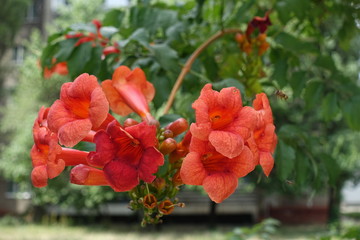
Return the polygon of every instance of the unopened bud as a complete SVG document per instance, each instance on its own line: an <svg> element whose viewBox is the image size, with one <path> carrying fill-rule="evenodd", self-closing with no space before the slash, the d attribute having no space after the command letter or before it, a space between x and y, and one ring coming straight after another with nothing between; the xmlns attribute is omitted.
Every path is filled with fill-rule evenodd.
<svg viewBox="0 0 360 240"><path fill-rule="evenodd" d="M131 118L127 118L124 122L123 126L126 127L132 126L138 124L139 124L139 122Z"/></svg>
<svg viewBox="0 0 360 240"><path fill-rule="evenodd" d="M180 175L180 169L178 169L176 173L174 175L172 179L173 186L177 187L178 186L182 185L183 183L183 182Z"/></svg>
<svg viewBox="0 0 360 240"><path fill-rule="evenodd" d="M172 138L168 138L164 140L160 145L159 150L162 154L166 155L172 152L176 149L177 145L177 142Z"/></svg>
<svg viewBox="0 0 360 240"><path fill-rule="evenodd" d="M174 135L172 131L168 129L166 129L163 133L163 135L165 139L168 138L172 138Z"/></svg>
<svg viewBox="0 0 360 240"><path fill-rule="evenodd" d="M258 55L261 56L264 54L269 47L270 46L269 43L268 44L265 40L264 43L263 41L259 47Z"/></svg>
<svg viewBox="0 0 360 240"><path fill-rule="evenodd" d="M257 37L257 40L260 42L264 42L266 40L266 36L268 36L264 33L261 34L260 33Z"/></svg>
<svg viewBox="0 0 360 240"><path fill-rule="evenodd" d="M153 182L154 183L152 183L155 188L160 191L164 188L166 183L165 180L165 179L157 177Z"/></svg>
<svg viewBox="0 0 360 240"><path fill-rule="evenodd" d="M175 137L180 134L187 130L189 126L189 125L186 119L182 118L179 118L165 127L165 129L168 129L172 131L173 133L173 137Z"/></svg>
<svg viewBox="0 0 360 240"><path fill-rule="evenodd" d="M238 43L242 44L245 40L246 36L244 34L238 33L237 33L235 37L235 39Z"/></svg>

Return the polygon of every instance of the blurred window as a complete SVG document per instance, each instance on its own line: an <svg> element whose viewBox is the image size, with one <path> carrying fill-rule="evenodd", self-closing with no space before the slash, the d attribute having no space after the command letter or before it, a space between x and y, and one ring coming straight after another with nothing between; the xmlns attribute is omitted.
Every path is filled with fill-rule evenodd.
<svg viewBox="0 0 360 240"><path fill-rule="evenodd" d="M41 16L42 1L38 0L33 0L33 1L29 6L27 10L26 19L26 21L32 23L30 22L35 22L39 20Z"/></svg>
<svg viewBox="0 0 360 240"><path fill-rule="evenodd" d="M24 46L20 45L13 47L13 50L12 59L15 64L19 65L23 63L25 55L25 50Z"/></svg>
<svg viewBox="0 0 360 240"><path fill-rule="evenodd" d="M9 199L29 199L31 196L30 191L22 189L21 190L19 184L16 183L8 180L6 190L5 197Z"/></svg>

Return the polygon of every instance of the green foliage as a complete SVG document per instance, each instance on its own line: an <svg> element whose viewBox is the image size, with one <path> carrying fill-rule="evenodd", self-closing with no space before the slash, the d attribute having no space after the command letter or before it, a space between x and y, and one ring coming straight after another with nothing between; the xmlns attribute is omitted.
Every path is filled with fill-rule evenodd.
<svg viewBox="0 0 360 240"><path fill-rule="evenodd" d="M280 222L276 219L268 218L257 224L251 227L240 227L236 228L231 232L228 235L228 239L231 240L242 240L251 239L254 237L265 240L271 239L270 237L277 232L277 228L280 226Z"/></svg>

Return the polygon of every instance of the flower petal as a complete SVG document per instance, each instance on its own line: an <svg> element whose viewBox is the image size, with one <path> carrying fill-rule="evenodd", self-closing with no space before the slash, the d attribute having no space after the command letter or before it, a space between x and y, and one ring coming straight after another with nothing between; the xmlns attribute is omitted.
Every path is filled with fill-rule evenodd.
<svg viewBox="0 0 360 240"><path fill-rule="evenodd" d="M93 166L98 167L103 167L115 157L115 147L109 136L105 131L101 130L96 133L96 134L94 138L94 142L96 145L96 152L90 152L88 156L88 163Z"/></svg>
<svg viewBox="0 0 360 240"><path fill-rule="evenodd" d="M229 87L227 88L223 88L220 92L218 98L218 104L225 109L231 109L232 112L237 112L241 110L242 106L242 101L240 92L237 88L233 87Z"/></svg>
<svg viewBox="0 0 360 240"><path fill-rule="evenodd" d="M255 169L256 163L254 160L253 155L249 148L246 145L243 149L243 150L239 156L232 160L235 160L236 158L236 164L233 164L231 171L235 173L238 178L246 176L249 173Z"/></svg>
<svg viewBox="0 0 360 240"><path fill-rule="evenodd" d="M274 161L273 157L270 152L260 152L260 164L263 170L263 171L266 176L270 176L269 175L274 165Z"/></svg>
<svg viewBox="0 0 360 240"><path fill-rule="evenodd" d="M118 114L122 116L125 116L133 112L133 110L125 103L123 99L118 92L112 85L112 81L110 80L106 80L102 82L102 86L103 90L105 93L106 97L108 100L109 101L111 110Z"/></svg>
<svg viewBox="0 0 360 240"><path fill-rule="evenodd" d="M209 122L207 123L203 123L197 124L199 123L193 123L190 125L190 129L192 136L193 136L203 141L207 141L210 133L211 133L211 123Z"/></svg>
<svg viewBox="0 0 360 240"><path fill-rule="evenodd" d="M205 178L203 184L204 189L208 194L211 200L217 203L220 203L231 195L236 189L238 185L238 180L236 176L234 174L230 173L215 173Z"/></svg>
<svg viewBox="0 0 360 240"><path fill-rule="evenodd" d="M143 156L140 163L138 171L139 171L139 178L144 181L149 183L153 181L155 178L154 174L157 172L159 166L163 165L164 163L164 156L157 150L153 147L149 147L143 152Z"/></svg>
<svg viewBox="0 0 360 240"><path fill-rule="evenodd" d="M100 87L97 87L92 91L91 96L91 100L89 108L89 116L93 126L93 128L96 128L100 126L107 117L108 116L109 108L109 104L104 93Z"/></svg>
<svg viewBox="0 0 360 240"><path fill-rule="evenodd" d="M48 177L51 179L56 177L64 170L65 166L65 162L61 159L58 159L54 161L48 161L47 163L47 167Z"/></svg>
<svg viewBox="0 0 360 240"><path fill-rule="evenodd" d="M118 192L122 192L131 190L133 188L139 184L139 182L138 173L136 168L125 163L125 161L119 160L115 161L112 161L107 164L103 169L105 173L106 178L110 184L113 189Z"/></svg>
<svg viewBox="0 0 360 240"><path fill-rule="evenodd" d="M132 136L142 142L141 143L143 148L154 147L157 143L157 139L153 136L156 136L156 126L152 125L148 125L146 122L142 122L142 123L125 128L126 131Z"/></svg>
<svg viewBox="0 0 360 240"><path fill-rule="evenodd" d="M202 185L204 180L207 175L204 167L201 161L200 156L197 152L190 152L184 159L182 164L180 173L181 177L181 178L185 184L194 185Z"/></svg>
<svg viewBox="0 0 360 240"><path fill-rule="evenodd" d="M47 172L46 166L45 165L41 165L34 168L33 169L31 173L31 178L33 186L40 188L43 187L47 186L48 177Z"/></svg>
<svg viewBox="0 0 360 240"><path fill-rule="evenodd" d="M228 158L233 158L239 156L242 151L244 146L244 142L240 135L237 135L229 132L219 131L212 131L209 136L209 140L212 145L216 150L218 152Z"/></svg>
<svg viewBox="0 0 360 240"><path fill-rule="evenodd" d="M68 147L72 147L74 146L87 136L88 132L91 130L92 126L91 121L87 118L85 119L81 119L69 122L64 125L59 129L58 134L60 144L64 145Z"/></svg>

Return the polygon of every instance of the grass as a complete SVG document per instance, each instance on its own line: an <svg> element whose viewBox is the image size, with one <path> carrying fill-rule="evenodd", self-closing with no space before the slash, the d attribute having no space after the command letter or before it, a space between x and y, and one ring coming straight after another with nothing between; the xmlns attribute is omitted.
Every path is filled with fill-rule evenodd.
<svg viewBox="0 0 360 240"><path fill-rule="evenodd" d="M218 226L215 230L210 230L206 225L188 224L175 225L171 224L164 224L160 226L160 230L153 227L142 228L138 224L128 223L89 225L72 225L67 222L50 224L33 224L25 223L21 221L17 221L10 218L5 221L0 221L0 240L92 240L170 240L230 240L230 234L236 226L228 226L230 225ZM272 240L316 240L330 232L325 225L307 225L305 226L282 226L272 235L267 239ZM253 237L248 240L258 240L263 239L258 237ZM335 240L340 238L331 238Z"/></svg>
<svg viewBox="0 0 360 240"><path fill-rule="evenodd" d="M203 227L172 227L168 229L165 228L159 231L144 229L138 226L130 225L123 225L108 227L109 228L94 226L75 226L53 225L47 226L43 225L25 224L26 225L12 226L0 226L0 240L34 240L32 239L40 240L90 240L115 240L119 239L124 240L167 240L171 239L178 240L226 240L225 232L219 231L210 231Z"/></svg>

